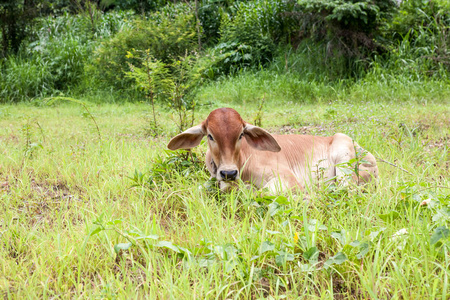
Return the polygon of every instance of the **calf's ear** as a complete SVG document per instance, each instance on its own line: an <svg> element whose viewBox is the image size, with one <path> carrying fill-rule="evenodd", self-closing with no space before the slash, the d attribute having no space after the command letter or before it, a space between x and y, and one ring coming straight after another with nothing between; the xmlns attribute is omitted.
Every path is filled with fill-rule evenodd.
<svg viewBox="0 0 450 300"><path fill-rule="evenodd" d="M244 127L244 135L249 145L254 148L258 150L265 151L278 152L282 149L277 142L270 133L263 129L249 124Z"/></svg>
<svg viewBox="0 0 450 300"><path fill-rule="evenodd" d="M192 127L172 138L169 142L167 147L171 150L184 149L188 149L193 148L199 145L202 139L205 135L205 130L204 132L203 124L196 126Z"/></svg>

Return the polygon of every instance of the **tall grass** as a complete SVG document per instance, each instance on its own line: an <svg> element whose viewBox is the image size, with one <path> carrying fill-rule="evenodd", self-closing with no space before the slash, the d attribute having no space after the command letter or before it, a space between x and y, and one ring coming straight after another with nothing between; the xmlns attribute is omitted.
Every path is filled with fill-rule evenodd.
<svg viewBox="0 0 450 300"><path fill-rule="evenodd" d="M362 71L358 78L341 78L334 73L340 71L339 62L334 62L332 58L317 57L321 52L321 47L313 44L305 44L305 48L295 51L283 51L276 58L272 64L259 70L243 70L229 77L223 77L202 87L198 95L200 103L216 102L223 100L238 104L257 103L265 94L270 101L278 103L322 103L332 101L343 101L355 103L376 99L381 102L434 101L447 101L449 97L449 89L450 79L447 72L442 66L439 72L434 73L430 76L425 75L423 70L413 68L414 64L406 62L400 57L395 61L376 58L372 64L370 70Z"/></svg>
<svg viewBox="0 0 450 300"><path fill-rule="evenodd" d="M0 242L0 292L9 299L58 297L103 298L294 298L299 299L368 298L398 298L445 299L448 295L448 208L449 194L448 107L430 100L426 105L410 102L383 104L369 101L363 105L334 102L324 105L294 104L283 106L267 101L261 125L272 132L305 132L326 136L340 131L351 136L377 157L393 163L408 171L380 162L380 178L376 185L365 192L352 188L341 190L319 188L310 193L308 203L303 201L303 196L289 193L273 199L262 191L242 189L225 195L212 194L205 185L209 177L200 163L188 162L187 168L176 167L180 157L164 151L167 140L177 131L168 114L162 112L161 125L168 134L157 139L146 137L144 112L151 109L145 104L114 104L92 105L90 109L102 133L102 140L98 139L96 129L82 107L62 104L51 107L38 107L27 105L5 105L0 108ZM256 105L232 103L222 93L214 105L199 110L200 119L219 104L234 107L249 121L259 109ZM40 143L29 156L24 152L25 146ZM205 144L195 151L200 159L204 157Z"/></svg>
<svg viewBox="0 0 450 300"><path fill-rule="evenodd" d="M94 86L92 81L85 75L85 65L90 61L93 49L103 40L109 38L119 31L131 27L132 12L112 12L105 14L100 14L96 22L95 31L90 30L91 23L87 18L81 15L65 15L57 17L49 17L41 19L35 29L30 35L28 40L24 42L18 55L9 57L1 62L0 102L14 102L63 93L68 93L87 88L80 83L90 83L88 87Z"/></svg>

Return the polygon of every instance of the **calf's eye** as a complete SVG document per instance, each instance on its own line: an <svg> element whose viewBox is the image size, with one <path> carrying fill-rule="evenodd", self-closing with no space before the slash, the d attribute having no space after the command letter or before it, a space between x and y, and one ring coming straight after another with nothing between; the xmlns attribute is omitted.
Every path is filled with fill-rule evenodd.
<svg viewBox="0 0 450 300"><path fill-rule="evenodd" d="M240 137L239 135L239 140L241 140L243 138L244 134L245 133L241 133Z"/></svg>
<svg viewBox="0 0 450 300"><path fill-rule="evenodd" d="M214 141L213 137L209 134L207 135L209 136L207 136L210 141Z"/></svg>

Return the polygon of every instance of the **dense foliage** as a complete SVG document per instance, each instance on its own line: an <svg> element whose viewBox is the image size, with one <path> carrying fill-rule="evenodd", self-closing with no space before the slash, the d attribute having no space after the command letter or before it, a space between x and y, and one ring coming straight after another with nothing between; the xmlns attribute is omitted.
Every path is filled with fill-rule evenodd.
<svg viewBox="0 0 450 300"><path fill-rule="evenodd" d="M325 84L347 80L361 79L381 72L409 74L419 78L447 79L450 66L450 4L445 1L410 0L399 2L391 0L362 1L350 0L278 0L226 1L204 0L185 2L133 0L124 1L62 0L57 1L33 0L34 10L29 9L29 0L14 0L0 3L0 20L2 44L0 101L7 102L59 94L82 94L95 91L114 91L124 93L141 93L141 97L145 96L134 78L126 75L132 65L141 69L142 62L134 58L126 58L129 51L148 51L151 56L169 66L185 55L196 57L195 66L201 65L203 81L214 80L248 70L263 68L273 70L284 60L287 72L288 58L296 55L302 60L300 69L296 74L302 81L311 78L320 79ZM174 70L168 67L171 75ZM283 72L282 66L277 72Z"/></svg>

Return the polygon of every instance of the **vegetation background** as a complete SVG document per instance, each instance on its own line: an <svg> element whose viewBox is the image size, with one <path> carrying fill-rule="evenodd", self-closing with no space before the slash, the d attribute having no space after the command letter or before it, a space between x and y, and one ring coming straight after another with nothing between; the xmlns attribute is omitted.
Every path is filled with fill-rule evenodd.
<svg viewBox="0 0 450 300"><path fill-rule="evenodd" d="M227 298L358 298L448 298L450 196L449 192L450 88L450 2L445 0L249 0L172 0L0 0L0 255L0 294L6 298ZM275 132L330 135L340 131L350 135L380 160L381 177L377 187L365 192L356 187L344 190L323 184L311 187L308 204L291 194L275 196L245 188L226 195L216 192L203 166L204 143L193 153L175 153L164 150L169 137L202 120L213 107L233 106L249 121Z"/></svg>

